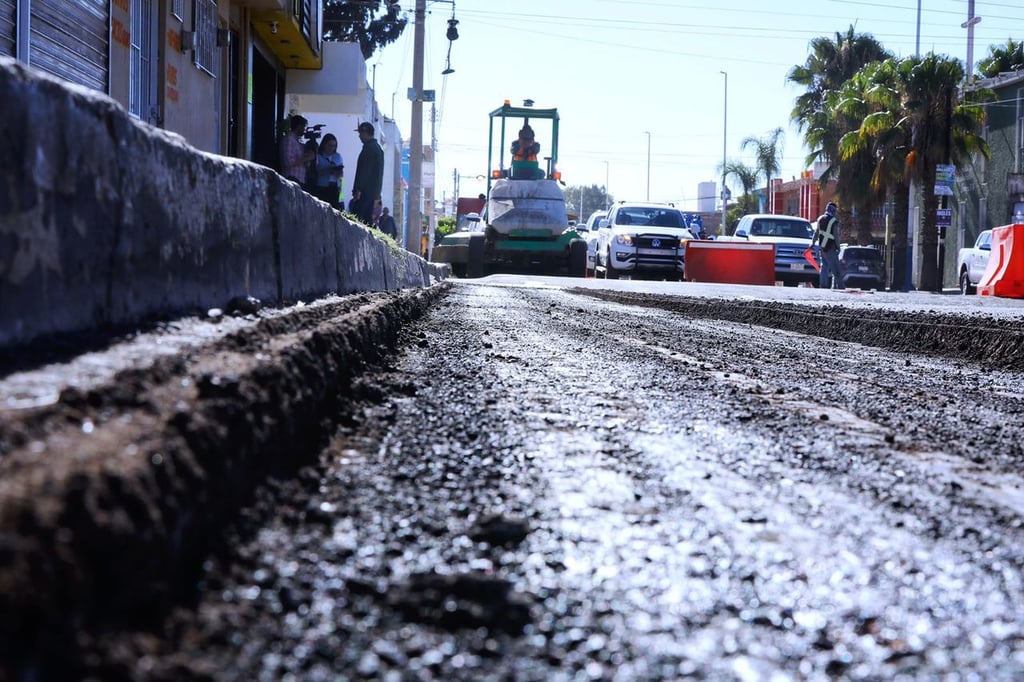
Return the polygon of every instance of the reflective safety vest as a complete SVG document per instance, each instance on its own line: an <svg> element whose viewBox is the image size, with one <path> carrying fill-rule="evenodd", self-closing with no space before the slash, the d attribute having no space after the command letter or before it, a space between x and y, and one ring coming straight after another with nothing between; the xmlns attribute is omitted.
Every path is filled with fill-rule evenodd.
<svg viewBox="0 0 1024 682"><path fill-rule="evenodd" d="M527 161L536 162L539 149L539 144L535 142L531 143L523 148L518 139L513 141L511 150L513 154L513 159L519 161Z"/></svg>
<svg viewBox="0 0 1024 682"><path fill-rule="evenodd" d="M822 248L827 250L831 250L837 247L838 241L838 235L834 232L838 224L838 220L833 216L828 216L827 214L818 219L818 229L819 241Z"/></svg>

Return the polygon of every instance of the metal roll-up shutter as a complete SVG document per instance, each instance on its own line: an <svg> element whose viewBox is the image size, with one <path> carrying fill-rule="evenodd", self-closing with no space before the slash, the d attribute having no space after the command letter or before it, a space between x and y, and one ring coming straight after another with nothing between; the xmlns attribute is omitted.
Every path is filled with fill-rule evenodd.
<svg viewBox="0 0 1024 682"><path fill-rule="evenodd" d="M17 9L17 4L16 0L0 0L0 55L9 56L16 56Z"/></svg>
<svg viewBox="0 0 1024 682"><path fill-rule="evenodd" d="M33 0L31 4L29 61L30 65L72 82L104 92L108 91L109 0Z"/></svg>

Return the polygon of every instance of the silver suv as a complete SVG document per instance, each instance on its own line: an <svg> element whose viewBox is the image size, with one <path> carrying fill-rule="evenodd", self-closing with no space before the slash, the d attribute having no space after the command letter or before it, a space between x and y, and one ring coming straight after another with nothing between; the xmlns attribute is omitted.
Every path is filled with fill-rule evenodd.
<svg viewBox="0 0 1024 682"><path fill-rule="evenodd" d="M804 252L811 246L814 229L809 221L801 217L771 214L749 214L741 218L731 238L725 240L770 243L775 244L775 279L788 286L795 286L801 282L817 283L819 278L817 271L804 256Z"/></svg>
<svg viewBox="0 0 1024 682"><path fill-rule="evenodd" d="M619 202L611 206L607 218L600 219L597 242L598 272L610 279L626 276L646 276L662 278L682 279L684 268L684 254L686 242L697 237L686 227L685 215L671 204L644 202Z"/></svg>

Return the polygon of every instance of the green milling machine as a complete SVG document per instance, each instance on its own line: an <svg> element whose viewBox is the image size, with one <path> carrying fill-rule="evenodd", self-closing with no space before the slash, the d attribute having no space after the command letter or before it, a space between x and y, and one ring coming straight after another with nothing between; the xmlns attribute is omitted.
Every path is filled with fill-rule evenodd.
<svg viewBox="0 0 1024 682"><path fill-rule="evenodd" d="M503 106L489 113L488 167L486 205L476 230L455 232L445 236L432 252L433 262L449 263L457 276L474 278L493 273L506 272L584 277L586 273L586 243L569 224L564 194L560 186L560 174L557 170L559 117L557 109L536 109L528 106L512 107L507 100ZM520 127L537 120L550 121L550 155L543 157L547 168L542 170L538 161L516 160L506 148L506 139L516 139ZM508 124L510 120L519 124L510 131ZM494 165L496 139L498 165ZM510 161L506 167L506 152Z"/></svg>

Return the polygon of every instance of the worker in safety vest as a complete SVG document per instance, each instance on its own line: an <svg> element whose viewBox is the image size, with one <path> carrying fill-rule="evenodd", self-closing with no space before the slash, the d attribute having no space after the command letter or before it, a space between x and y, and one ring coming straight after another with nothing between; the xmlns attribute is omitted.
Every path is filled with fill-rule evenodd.
<svg viewBox="0 0 1024 682"><path fill-rule="evenodd" d="M535 141L533 129L527 123L519 132L519 138L513 141L511 147L511 152L515 161L527 161L536 162L538 154L540 150L540 145Z"/></svg>
<svg viewBox="0 0 1024 682"><path fill-rule="evenodd" d="M820 246L821 260L821 269L819 275L819 288L831 288L835 279L836 288L842 288L839 273L838 255L840 240L840 227L839 222L835 215L837 211L837 205L833 202L829 202L823 215L818 218L812 241L812 247L816 244Z"/></svg>

